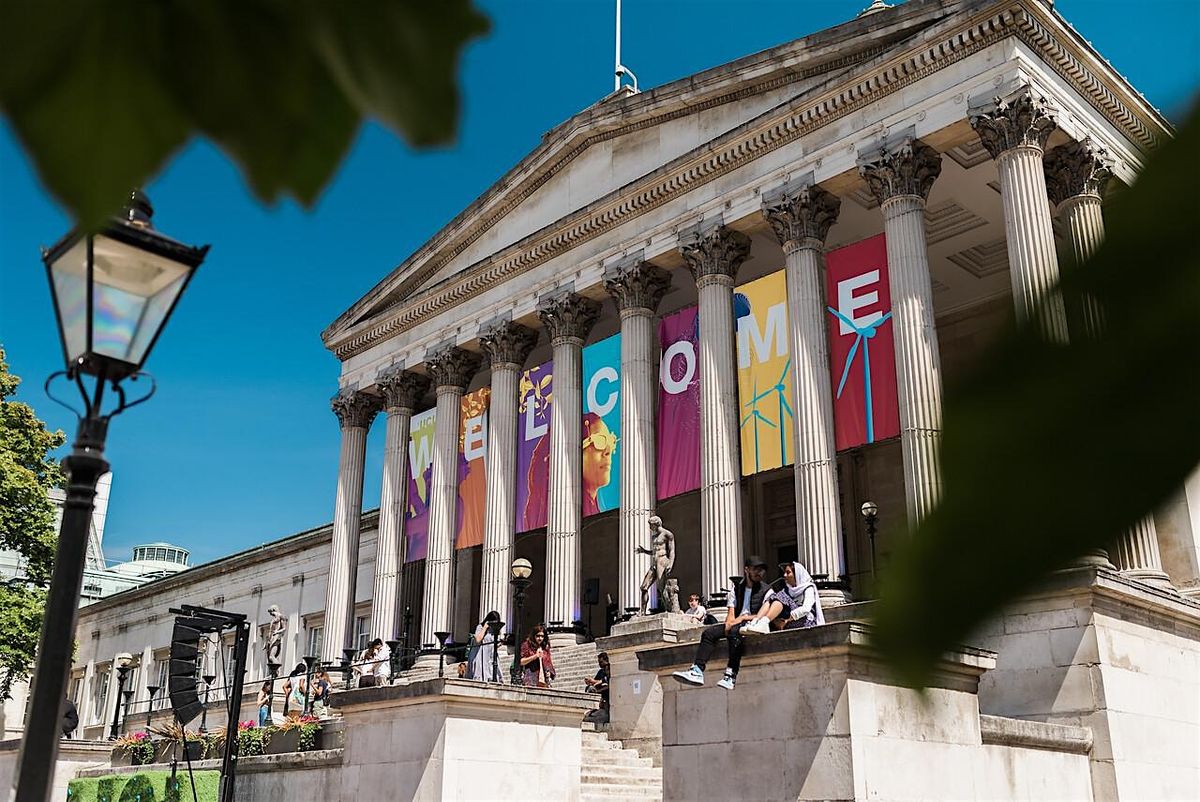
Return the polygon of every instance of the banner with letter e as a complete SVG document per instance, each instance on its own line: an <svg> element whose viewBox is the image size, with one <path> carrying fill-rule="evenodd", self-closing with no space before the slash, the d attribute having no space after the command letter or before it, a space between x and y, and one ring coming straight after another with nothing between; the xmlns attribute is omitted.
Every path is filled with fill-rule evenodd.
<svg viewBox="0 0 1200 802"><path fill-rule="evenodd" d="M898 436L900 430L899 421L892 313L885 236L880 235L834 250L826 255L826 313L831 376L833 390L836 450L840 451Z"/></svg>

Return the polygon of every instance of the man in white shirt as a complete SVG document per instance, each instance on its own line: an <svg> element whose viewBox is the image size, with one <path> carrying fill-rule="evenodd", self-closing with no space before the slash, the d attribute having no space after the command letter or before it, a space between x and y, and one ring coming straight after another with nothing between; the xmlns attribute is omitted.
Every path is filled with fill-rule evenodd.
<svg viewBox="0 0 1200 802"><path fill-rule="evenodd" d="M704 624L707 614L707 610L701 603L701 598L698 594L692 593L689 598L689 606L685 612L686 616L697 624Z"/></svg>

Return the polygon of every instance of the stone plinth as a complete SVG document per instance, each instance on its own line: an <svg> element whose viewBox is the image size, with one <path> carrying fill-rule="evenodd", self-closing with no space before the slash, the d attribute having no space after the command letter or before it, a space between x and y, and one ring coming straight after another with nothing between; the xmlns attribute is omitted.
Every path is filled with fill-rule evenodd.
<svg viewBox="0 0 1200 802"><path fill-rule="evenodd" d="M77 776L78 772L94 767L107 769L113 745L105 740L100 742L63 739L60 743L56 768L52 782L50 798L54 802L66 802L68 783ZM0 794L7 796L15 781L21 739L0 740Z"/></svg>
<svg viewBox="0 0 1200 802"><path fill-rule="evenodd" d="M749 641L736 689L730 693L715 686L720 671L709 671L709 684L701 688L679 685L669 674L691 665L695 646L691 643L640 650L639 668L656 673L662 683L664 792L665 799L787 799L791 800L908 799L1092 799L1087 757L1079 752L1091 735L1080 727L1018 729L994 720L981 724L976 693L980 676L995 665L995 653L964 646L944 657L925 696L895 684L868 643L868 627L855 621L760 636Z"/></svg>
<svg viewBox="0 0 1200 802"><path fill-rule="evenodd" d="M1090 728L1094 735L1090 771L1096 800L1200 799L1200 604L1103 568L1081 568L1058 573L977 633L974 640L999 653L997 668L982 679L979 694L983 713Z"/></svg>
<svg viewBox="0 0 1200 802"><path fill-rule="evenodd" d="M627 747L635 748L641 756L652 758L656 766L662 765L662 688L656 672L642 669L638 664L637 651L656 645L695 641L704 628L682 614L664 613L651 616L641 616L614 625L610 636L596 639L597 648L608 653L610 661L610 714L609 735Z"/></svg>
<svg viewBox="0 0 1200 802"><path fill-rule="evenodd" d="M586 712L597 707L596 695L492 685L450 678L337 693L330 701L345 717L345 742L342 775L343 787L355 790L344 799L404 799L579 800L582 754L580 723Z"/></svg>

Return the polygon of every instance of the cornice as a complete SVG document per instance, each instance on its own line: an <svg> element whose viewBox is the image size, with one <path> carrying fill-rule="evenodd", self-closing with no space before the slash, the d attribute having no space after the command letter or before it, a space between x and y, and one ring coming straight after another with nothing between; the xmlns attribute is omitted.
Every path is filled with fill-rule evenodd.
<svg viewBox="0 0 1200 802"><path fill-rule="evenodd" d="M1037 0L1007 0L988 7L935 36L928 30L900 54L862 68L835 86L787 102L669 162L657 170L604 197L391 308L378 317L335 334L333 326L325 334L327 348L344 361L499 284L532 269L802 137L1004 39L1015 38L1032 48L1050 68L1062 76L1105 118L1132 141L1148 151L1171 129L1137 94L1120 85L1117 92L1104 84L1103 72L1114 82L1122 80L1082 42L1069 41L1070 30ZM427 278L470 244L455 245L431 260L429 269L420 271ZM480 234L520 201L489 212L478 224ZM440 247L437 238L413 259ZM1062 25L1065 35L1061 41L1052 29ZM615 136L624 131L615 128L598 136ZM698 107L690 106L678 113L694 113ZM378 303L379 295L371 293L372 303ZM362 311L361 302L350 311ZM659 119L639 124L658 124Z"/></svg>

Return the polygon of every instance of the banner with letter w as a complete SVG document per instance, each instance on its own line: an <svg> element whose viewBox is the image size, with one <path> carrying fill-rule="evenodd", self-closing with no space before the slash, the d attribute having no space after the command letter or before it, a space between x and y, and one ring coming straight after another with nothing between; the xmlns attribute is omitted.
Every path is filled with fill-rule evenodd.
<svg viewBox="0 0 1200 802"><path fill-rule="evenodd" d="M885 236L879 235L832 251L826 255L826 314L834 404L836 447L839 451L895 437L900 432L894 352L893 326Z"/></svg>

